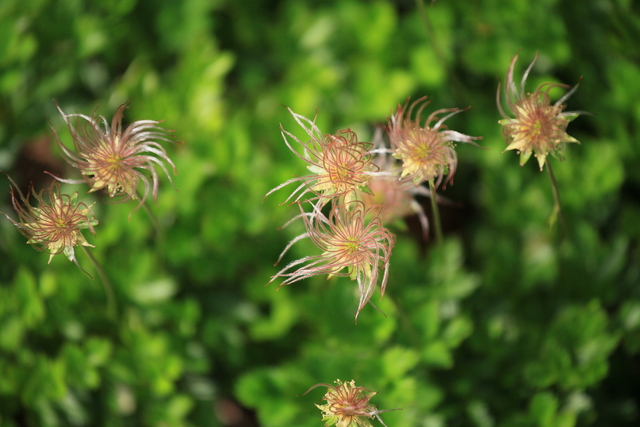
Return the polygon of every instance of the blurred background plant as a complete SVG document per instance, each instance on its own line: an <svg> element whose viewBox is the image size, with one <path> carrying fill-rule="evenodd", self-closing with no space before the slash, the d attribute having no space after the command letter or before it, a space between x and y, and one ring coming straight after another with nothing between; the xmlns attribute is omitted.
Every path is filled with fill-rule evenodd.
<svg viewBox="0 0 640 427"><path fill-rule="evenodd" d="M85 194L82 186L62 185L62 193L80 192L79 200L92 207L101 229L87 240L113 286L120 312L117 321L109 317L103 287L60 256L47 265L47 255L34 251L8 221L0 221L0 426L319 426L318 396L296 397L314 384L346 379L375 392L379 408L404 408L384 415L385 424L392 426L636 426L640 421L640 181L638 133L640 120L640 15L637 2L627 0L449 1L282 0L278 1L170 0L3 0L0 5L0 164L25 192L32 181L38 191L49 186L49 173L78 180L58 155L50 125L72 146L53 99L68 113L90 114L97 105L107 118L129 100L125 121L158 120L186 144L165 146L179 173L174 179L177 193L162 175L155 211L161 234L145 214L128 216L134 205L109 204L105 194ZM287 241L304 231L301 224L277 230L295 210L279 209L277 197L261 201L269 189L305 171L280 138L279 123L294 132L296 125L284 105L309 118L319 109L319 129L354 129L362 140L370 140L398 103L425 95L434 100L430 108L473 107L446 123L462 133L483 136L483 150L459 150L455 184L440 193L451 202L440 206L445 238L441 248L424 241L417 216L391 228L397 236L384 300L372 299L388 316L366 309L353 326L354 291L348 278L313 278L279 290L263 286L278 269L272 265ZM525 59L540 54L528 81L532 88L548 80L581 87L571 98L570 109L594 113L571 123L571 135L580 141L553 167L562 191L567 237L557 242L545 223L554 203L547 177L531 162L521 168L501 137L495 91L517 51ZM282 262L300 258L313 250L301 241ZM10 212L9 186L6 182L1 211Z"/></svg>

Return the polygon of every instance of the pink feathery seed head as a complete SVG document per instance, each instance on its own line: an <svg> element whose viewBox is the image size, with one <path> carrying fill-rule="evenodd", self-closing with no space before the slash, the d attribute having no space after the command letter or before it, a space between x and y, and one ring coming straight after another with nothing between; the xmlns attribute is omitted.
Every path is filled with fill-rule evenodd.
<svg viewBox="0 0 640 427"><path fill-rule="evenodd" d="M91 116L80 114L67 114L55 103L68 127L73 140L75 151L70 150L62 143L54 127L52 127L59 148L64 159L72 166L78 169L87 183L91 186L90 192L105 190L110 197L123 196L121 202L140 198L140 202L134 211L142 205L150 192L156 201L159 182L156 166L160 166L173 186L173 181L165 164L170 164L174 174L177 174L176 167L159 141L176 142L166 137L170 131L158 126L161 122L153 120L143 120L135 121L123 130L122 123L124 110L128 108L126 102L116 110L110 126L104 116L97 116L95 110ZM67 180L56 177L60 182L77 183L83 181ZM142 194L138 193L139 180L145 185ZM72 124L71 118L76 118L76 125Z"/></svg>
<svg viewBox="0 0 640 427"><path fill-rule="evenodd" d="M309 256L290 263L273 276L269 283L279 278L285 278L280 286L287 285L316 275L341 276L357 281L360 300L356 314L356 319L361 309L368 303L378 283L381 269L382 277L380 281L381 295L384 295L387 282L390 256L396 237L386 229L377 215L370 219L369 211L362 202L356 200L344 205L336 205L332 203L328 217L324 215L319 204L313 205L313 212L309 213L303 211L301 206L301 217L305 225L306 232L292 240L281 254L280 259L293 244L304 238L310 238L321 251L321 255Z"/></svg>
<svg viewBox="0 0 640 427"><path fill-rule="evenodd" d="M307 164L307 169L313 174L300 177L295 177L269 191L265 197L278 190L296 181L300 185L291 193L284 203L292 202L320 200L324 204L334 197L345 197L348 201L356 190L367 191L367 184L370 177L376 170L371 161L372 157L370 153L373 144L367 142L359 141L357 135L350 129L341 130L334 134L323 135L316 125L314 120L307 119L289 109L297 123L303 128L310 139L304 142L286 130L281 126L281 132L286 145L295 155ZM309 192L313 196L309 199L304 198Z"/></svg>
<svg viewBox="0 0 640 427"><path fill-rule="evenodd" d="M412 215L417 215L421 225L424 240L428 239L428 220L422 205L414 198L419 195L430 197L429 191L423 185L415 185L410 178L400 178L401 169L396 165L397 161L389 155L381 140L380 132L376 132L374 139L378 148L376 156L373 161L378 166L380 173L370 178L368 186L371 192L358 192L358 199L364 203L366 208L380 207L379 216L383 224L390 224L404 217Z"/></svg>
<svg viewBox="0 0 640 427"><path fill-rule="evenodd" d="M334 135L326 135L322 155L322 165L327 177L322 177L316 185L316 191L327 189L335 195L341 195L359 188L366 187L372 167L370 151L372 144L366 142L358 141L357 135L349 129L339 131Z"/></svg>
<svg viewBox="0 0 640 427"><path fill-rule="evenodd" d="M94 226L98 224L89 206L84 203L77 203L77 193L71 196L64 194L60 194L59 184L54 181L49 188L36 193L32 186L26 197L11 178L7 175L12 185L11 189L12 204L18 216L18 220L14 221L7 214L3 213L16 228L28 239L27 243L32 245L37 250L48 250L50 254L49 263L56 254L64 253L67 258L78 265L73 248L79 245L93 247L82 234L82 230L87 229L93 234L95 234ZM30 195L38 202L36 207L32 206L30 202Z"/></svg>
<svg viewBox="0 0 640 427"><path fill-rule="evenodd" d="M390 223L396 220L415 213L412 204L414 197L413 190L417 188L425 188L420 186L415 186L412 181L395 177L379 176L371 179L369 185L372 193L359 193L359 199L364 203L366 207L372 207L376 206L380 207L380 217L383 223Z"/></svg>
<svg viewBox="0 0 640 427"><path fill-rule="evenodd" d="M370 211L378 212L378 216L383 224L391 224L400 219L410 216L416 215L420 223L424 239L427 240L429 233L429 225L427 216L421 204L416 200L415 196L431 197L430 193L424 186L420 185L416 186L411 180L387 177L385 175L371 178L369 185L372 193L366 193L362 192L358 193L358 200L361 200ZM379 208L375 210L371 209L375 207Z"/></svg>
<svg viewBox="0 0 640 427"><path fill-rule="evenodd" d="M323 405L315 404L322 412L322 420L325 421L325 426L348 427L372 427L370 419L376 418L386 427L379 414L400 409L382 410L378 410L376 406L370 403L371 398L375 396L378 392L373 392L363 387L356 386L354 380L347 382L343 382L339 379L335 381L336 385L321 383L315 385L309 388L303 395L318 387L327 387L327 391L323 398L327 403Z"/></svg>
<svg viewBox="0 0 640 427"><path fill-rule="evenodd" d="M409 98L404 106L398 105L396 111L388 121L387 130L394 157L401 160L403 164L402 178L407 177L411 178L416 185L428 181L435 180L435 187L439 186L443 181L445 185L452 182L457 166L457 155L455 151L455 142L471 143L476 145L473 141L481 138L469 136L449 129L443 124L447 119L454 115L466 110L455 108L436 110L427 117L426 121L422 125L422 112L430 103L425 96L415 101L407 108ZM414 117L413 111L418 107Z"/></svg>
<svg viewBox="0 0 640 427"><path fill-rule="evenodd" d="M520 154L520 165L524 165L533 154L537 159L541 171L544 167L549 153L562 161L566 143L579 142L565 131L569 123L583 112L563 112L565 107L564 102L577 90L578 84L572 88L568 85L557 83L544 83L538 86L533 93L526 93L525 88L526 80L538 57L537 53L522 77L518 87L514 80L514 70L518 57L516 53L510 64L506 77L504 89L504 96L508 111L504 110L500 97L502 88L499 83L496 98L499 111L503 118L499 122L502 126L502 132L508 144L506 150L517 150ZM552 104L549 93L554 88L571 89L556 102ZM509 117L508 113L515 117Z"/></svg>

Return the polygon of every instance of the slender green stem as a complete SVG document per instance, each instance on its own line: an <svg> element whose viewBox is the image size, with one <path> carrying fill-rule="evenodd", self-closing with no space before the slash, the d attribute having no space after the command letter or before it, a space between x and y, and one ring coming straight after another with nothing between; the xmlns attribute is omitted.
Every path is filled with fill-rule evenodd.
<svg viewBox="0 0 640 427"><path fill-rule="evenodd" d="M157 243L157 247L162 248L164 247L164 234L157 217L151 209L149 205L149 200L147 199L142 205L145 211L149 217L151 221L155 231L155 236ZM139 191L137 192L138 197L142 197Z"/></svg>
<svg viewBox="0 0 640 427"><path fill-rule="evenodd" d="M559 218L563 226L566 230L566 223L563 215L557 182L550 161L546 161L546 167L551 181L554 198L554 208L552 213L548 221L550 227L553 227Z"/></svg>
<svg viewBox="0 0 640 427"><path fill-rule="evenodd" d="M159 234L160 229L158 220L156 216L150 208L148 204L148 199L146 199L142 206L149 217L157 233ZM139 191L136 191L138 198L142 199L142 196Z"/></svg>
<svg viewBox="0 0 640 427"><path fill-rule="evenodd" d="M435 36L435 32L432 25L430 20L423 0L416 0L416 4L426 30L427 34L431 40L432 46L437 57L440 62L444 65L444 54Z"/></svg>
<svg viewBox="0 0 640 427"><path fill-rule="evenodd" d="M104 272L103 268L90 251L85 246L81 246L84 252L96 269L105 289L105 293L107 298L107 313L114 321L117 320L117 305L114 292L109 280Z"/></svg>
<svg viewBox="0 0 640 427"><path fill-rule="evenodd" d="M433 179L429 179L429 184L431 195L431 204L433 216L436 239L439 245L442 245L443 240L443 236L437 200L436 188L434 184Z"/></svg>
<svg viewBox="0 0 640 427"><path fill-rule="evenodd" d="M416 5L424 25L428 37L437 60L439 62L443 69L447 71L446 75L449 77L452 85L454 94L458 102L465 103L466 92L462 82L455 73L450 72L444 51L441 47L427 11L424 0L416 0ZM431 1L431 6L433 6L434 1Z"/></svg>

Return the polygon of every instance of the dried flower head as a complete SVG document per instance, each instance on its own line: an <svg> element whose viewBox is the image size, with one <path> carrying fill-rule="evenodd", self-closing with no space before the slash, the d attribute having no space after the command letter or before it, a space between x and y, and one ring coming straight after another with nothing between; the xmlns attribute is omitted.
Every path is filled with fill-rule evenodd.
<svg viewBox="0 0 640 427"><path fill-rule="evenodd" d="M72 196L60 193L59 184L54 182L48 189L42 190L39 194L31 187L30 192L25 197L13 180L9 177L12 184L11 190L12 204L19 217L18 221L14 221L7 214L3 213L20 232L29 239L27 243L33 245L36 250L48 250L50 253L49 264L55 255L62 253L71 261L79 266L73 248L78 245L93 247L82 234L82 230L88 229L92 234L96 234L93 227L99 223L93 216L90 207L83 203L77 203L77 192ZM37 208L31 205L29 199L32 194L38 203Z"/></svg>
<svg viewBox="0 0 640 427"><path fill-rule="evenodd" d="M308 389L304 394L317 387L322 386L329 388L323 398L327 403L323 405L315 405L323 412L322 419L327 427L331 426L342 427L372 427L370 420L375 417L386 427L386 425L379 416L380 413L391 411L396 409L379 411L376 406L371 404L370 399L379 392L372 392L363 387L357 387L354 380L344 383L339 379L335 381L336 386L324 383L317 384Z"/></svg>
<svg viewBox="0 0 640 427"><path fill-rule="evenodd" d="M134 212L144 203L151 188L154 201L157 197L158 185L158 174L154 166L159 165L173 184L165 163L171 166L174 174L177 174L176 168L164 149L157 141L174 142L166 137L167 131L159 126L160 121L148 120L135 121L123 131L122 127L123 111L128 108L126 103L117 108L110 127L104 116L88 116L81 114L66 114L56 103L57 107L68 126L75 146L75 152L67 148L60 140L56 131L52 128L56 136L57 143L65 160L71 165L79 169L85 180L91 187L90 192L106 189L110 197L123 196L122 202L140 197L140 201ZM74 116L85 122L76 127L70 122ZM137 190L139 181L143 181L144 189L139 197ZM60 182L77 183L83 181L67 180L56 177ZM144 172L151 174L151 180Z"/></svg>
<svg viewBox="0 0 640 427"><path fill-rule="evenodd" d="M447 177L444 185L452 182L457 166L457 157L454 147L455 142L471 143L480 137L472 137L452 130L448 130L444 124L447 119L463 110L456 108L438 110L430 114L423 127L421 116L424 109L431 101L426 101L427 97L423 97L413 102L407 110L408 99L404 106L398 105L396 112L389 120L387 130L393 152L393 156L403 161L403 169L401 177L410 177L416 185L436 178L435 187L438 187L443 180L445 173ZM414 109L419 103L423 103L418 109L414 119L412 117ZM441 119L440 114L445 114Z"/></svg>
<svg viewBox="0 0 640 427"><path fill-rule="evenodd" d="M503 118L499 122L502 126L502 131L508 143L506 150L517 150L520 154L520 165L524 165L533 153L536 157L541 171L549 154L562 160L566 143L579 142L565 132L569 122L578 116L581 112L563 112L567 98L575 92L578 85L572 88L553 105L550 100L549 91L554 88L570 89L568 85L556 83L544 83L538 86L533 93L525 93L525 84L528 76L537 58L537 52L535 57L524 73L518 90L513 78L514 68L519 55L515 55L511 62L506 78L505 87L505 97L509 112L513 114L514 118L507 116L500 100L501 85L498 86L497 95L498 108Z"/></svg>
<svg viewBox="0 0 640 427"><path fill-rule="evenodd" d="M278 262L293 244L308 236L322 252L320 255L308 256L290 263L271 278L270 283L279 278L286 278L279 286L288 285L315 275L326 274L330 276L343 276L357 281L360 294L360 302L355 316L356 320L360 311L369 301L378 283L379 271L383 270L381 282L381 292L383 296L387 282L390 256L395 242L395 236L386 229L377 215L368 221L368 210L361 201L353 201L346 205L332 205L328 219L321 211L319 205L314 205L311 213L304 212L300 206L302 217L307 232L292 240L283 251ZM301 265L303 265L291 273L290 269Z"/></svg>
<svg viewBox="0 0 640 427"><path fill-rule="evenodd" d="M315 120L310 120L288 109L295 119L311 139L307 142L303 142L292 134L281 127L281 132L286 144L292 152L307 163L312 175L300 177L295 177L269 191L265 197L278 190L294 182L301 183L286 200L285 204L295 197L294 202L300 201L309 191L315 195L310 200L320 199L324 203L333 198L345 196L345 202L350 201L354 194L355 190L368 191L367 184L371 175L375 172L375 167L371 161L372 157L369 152L372 147L371 143L359 141L356 134L349 129L339 131L335 134L323 135L316 125ZM302 147L302 154L295 149L289 141L289 137Z"/></svg>
<svg viewBox="0 0 640 427"><path fill-rule="evenodd" d="M374 143L377 148L374 150L377 154L373 161L378 167L380 172L371 178L368 185L370 192L358 192L358 199L364 203L366 208L379 207L379 215L383 224L388 224L410 215L417 215L423 232L423 237L427 239L429 230L427 217L422 205L414 199L418 195L430 197L430 193L425 187L420 185L416 186L410 178L400 178L401 171L397 166L393 158L390 158L382 140L381 132L377 131L374 137Z"/></svg>
<svg viewBox="0 0 640 427"><path fill-rule="evenodd" d="M423 208L414 198L417 195L429 197L429 192L422 186L416 186L412 181L397 179L391 179L387 177L376 177L371 179L369 186L372 193L359 193L358 198L365 203L366 208L377 206L380 211L379 215L381 220L385 225L407 216L414 215L418 215L424 234L428 234L428 221Z"/></svg>

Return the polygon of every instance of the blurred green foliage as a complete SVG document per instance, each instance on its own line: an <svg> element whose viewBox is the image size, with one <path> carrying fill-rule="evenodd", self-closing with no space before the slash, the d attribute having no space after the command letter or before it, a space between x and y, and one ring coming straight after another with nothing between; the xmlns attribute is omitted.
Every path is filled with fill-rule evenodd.
<svg viewBox="0 0 640 427"><path fill-rule="evenodd" d="M68 112L111 114L123 101L131 102L124 120L161 119L185 145L166 146L178 169L174 190L164 178L154 210L161 228L158 233L142 209L127 220L133 205L108 204L103 195L85 194L85 187L63 185L93 207L100 224L89 242L115 288L119 317L108 317L105 290L60 255L47 265L47 255L34 251L6 219L0 222L0 426L320 426L320 390L298 397L313 384L341 379L381 392L371 401L381 409L403 408L381 416L389 426L511 427L636 426L640 423L640 154L638 140L640 117L640 9L632 0L450 1L279 0L158 0L3 0L0 5L0 166L24 186L44 187L45 170L78 178L61 164L49 125L70 143L69 135L51 99ZM368 140L399 102L426 94L434 100L429 108L474 107L450 121L451 128L482 137L483 150L460 146L456 184L442 193L456 204L442 209L447 238L442 248L423 243L413 220L399 229L386 295L377 305L387 316L367 307L354 326L355 285L346 279L309 279L289 287L263 286L278 269L272 265L288 241L302 231L298 224L279 231L293 211L279 205L287 196L279 192L262 202L265 192L305 170L280 139L279 123L292 132L300 132L282 104L316 121L325 134L349 127ZM494 93L513 56L520 51L522 66L539 53L529 84L553 80L581 87L568 101L568 110L590 111L570 124L568 132L583 143L567 147L566 162L554 162L567 228L551 232L545 223L554 206L549 178L532 163L520 168L515 152L504 153ZM309 255L315 248L300 241L283 262ZM14 217L6 190L1 210ZM79 253L79 262L95 277L88 259Z"/></svg>

